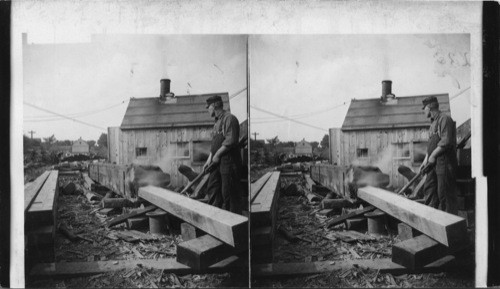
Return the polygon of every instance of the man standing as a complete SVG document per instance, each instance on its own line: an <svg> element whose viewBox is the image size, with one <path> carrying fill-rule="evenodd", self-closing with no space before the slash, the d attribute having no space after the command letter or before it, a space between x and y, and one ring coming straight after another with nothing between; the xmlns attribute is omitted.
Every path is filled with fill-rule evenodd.
<svg viewBox="0 0 500 289"><path fill-rule="evenodd" d="M223 109L223 103L220 96L216 95L208 98L206 106L211 117L215 117L215 123L212 134L211 152L203 168L208 170L210 174L207 189L210 204L238 214L242 213L239 169L241 166L241 159L238 146L239 138L239 121L235 116Z"/></svg>
<svg viewBox="0 0 500 289"><path fill-rule="evenodd" d="M425 169L427 173L427 177L424 186L425 204L453 214L457 214L457 198L455 190L457 160L456 157L456 131L455 124L451 117L442 113L439 109L439 104L436 97L431 96L423 99L423 110L426 117L431 119L431 125L429 131L429 142L426 156L420 169Z"/></svg>

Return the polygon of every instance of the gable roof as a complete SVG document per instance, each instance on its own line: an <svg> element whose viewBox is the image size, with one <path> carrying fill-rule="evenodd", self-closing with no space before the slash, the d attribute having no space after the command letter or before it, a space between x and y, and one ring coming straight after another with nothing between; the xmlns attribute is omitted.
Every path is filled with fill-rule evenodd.
<svg viewBox="0 0 500 289"><path fill-rule="evenodd" d="M425 116L422 111L422 101L429 96L435 96L438 100L441 112L450 115L449 94L432 94L430 95L425 95L401 97L397 97L394 99L389 99L384 104L379 98L373 99L352 100L341 129L343 131L350 131L376 129L415 128L426 127L430 127L430 121Z"/></svg>
<svg viewBox="0 0 500 289"><path fill-rule="evenodd" d="M172 103L160 103L159 97L143 98L131 98L122 122L120 128L124 130L129 129L144 129L157 128L184 127L206 125L214 125L214 118L209 115L206 108L206 100L211 96L220 95L223 101L224 109L230 111L229 98L227 91L226 93L217 93L194 95L176 96Z"/></svg>

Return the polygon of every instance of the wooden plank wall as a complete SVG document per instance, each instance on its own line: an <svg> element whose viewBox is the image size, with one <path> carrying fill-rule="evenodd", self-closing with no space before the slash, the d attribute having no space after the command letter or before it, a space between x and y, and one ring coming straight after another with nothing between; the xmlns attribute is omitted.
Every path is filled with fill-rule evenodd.
<svg viewBox="0 0 500 289"><path fill-rule="evenodd" d="M122 130L120 144L120 164L124 164L155 165L161 168L164 172L169 174L171 178L171 184L174 186L180 186L188 184L188 179L178 172L178 166L183 165L191 167L196 171L200 171L204 163L193 163L193 141L210 141L211 137L212 125L209 126L201 126L194 128L149 129L135 130ZM189 142L190 157L175 157L176 142ZM135 147L147 147L147 156L136 157Z"/></svg>
<svg viewBox="0 0 500 289"><path fill-rule="evenodd" d="M315 181L332 190L343 196L348 197L348 191L345 187L345 174L347 167L331 165L332 164L313 164L310 169L311 178Z"/></svg>
<svg viewBox="0 0 500 289"><path fill-rule="evenodd" d="M403 176L399 174L397 169L401 164L409 167L416 171L420 165L419 163L415 164L412 162L413 156L413 142L428 142L428 128L413 128L411 129L376 130L354 131L348 131L342 132L340 140L340 165L344 166L355 165L373 165L379 167L382 172L390 176L391 184L396 187L402 187L406 182ZM396 143L409 143L410 157L406 159L394 159ZM368 157L364 158L357 158L357 148L368 148Z"/></svg>
<svg viewBox="0 0 500 289"><path fill-rule="evenodd" d="M102 185L108 188L118 194L122 196L127 198L131 198L136 197L129 184L133 181L133 176L130 175L131 166L119 165L112 164L108 163L93 163L89 165L89 177L93 180L98 182Z"/></svg>

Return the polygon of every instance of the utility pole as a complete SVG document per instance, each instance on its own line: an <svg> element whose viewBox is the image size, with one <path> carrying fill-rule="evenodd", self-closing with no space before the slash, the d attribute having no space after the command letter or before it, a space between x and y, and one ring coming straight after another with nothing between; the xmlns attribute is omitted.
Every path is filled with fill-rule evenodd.
<svg viewBox="0 0 500 289"><path fill-rule="evenodd" d="M253 133L254 137L255 142L256 140L256 136L260 133L255 132Z"/></svg>
<svg viewBox="0 0 500 289"><path fill-rule="evenodd" d="M31 136L31 139L33 139L33 134L37 132L30 130L32 131L28 131L28 132Z"/></svg>

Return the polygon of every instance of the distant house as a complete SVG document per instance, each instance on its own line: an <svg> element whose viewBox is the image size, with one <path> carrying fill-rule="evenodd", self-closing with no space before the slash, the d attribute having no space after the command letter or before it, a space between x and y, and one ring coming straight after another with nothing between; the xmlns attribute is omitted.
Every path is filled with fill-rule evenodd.
<svg viewBox="0 0 500 289"><path fill-rule="evenodd" d="M81 137L76 141L74 141L71 147L71 150L72 154L76 155L80 154L85 155L89 155L89 146L87 142L85 142Z"/></svg>
<svg viewBox="0 0 500 289"><path fill-rule="evenodd" d="M431 95L425 95L402 97L396 97L391 92L391 81L382 81L382 96L377 98L357 100L353 99L351 103L341 129L335 128L330 129L330 155L331 163L342 166L357 165L373 165L379 167L381 171L389 175L393 186L398 187L404 185L404 180L402 175L398 173L398 166L405 165L417 171L425 156L427 146L430 121L422 112L422 100ZM432 94L438 99L440 110L446 114L450 115L449 94Z"/></svg>
<svg viewBox="0 0 500 289"><path fill-rule="evenodd" d="M215 119L209 115L206 106L206 101L210 96L219 95L223 101L224 109L230 111L229 96L227 92L195 95L189 95L170 97L166 97L170 92L170 83L166 84L162 79L161 97L131 98L120 127L108 128L108 136L109 162L121 165L134 164L159 166L164 172L170 174L172 186L179 186L187 184L187 178L178 172L178 166L185 165L192 167L195 171L199 171L207 159L210 152L211 140L211 134Z"/></svg>
<svg viewBox="0 0 500 289"><path fill-rule="evenodd" d="M295 146L295 155L300 156L308 156L312 157L313 153L312 147L311 144L304 139L301 141L296 143Z"/></svg>

